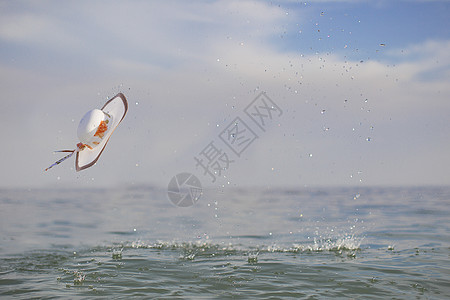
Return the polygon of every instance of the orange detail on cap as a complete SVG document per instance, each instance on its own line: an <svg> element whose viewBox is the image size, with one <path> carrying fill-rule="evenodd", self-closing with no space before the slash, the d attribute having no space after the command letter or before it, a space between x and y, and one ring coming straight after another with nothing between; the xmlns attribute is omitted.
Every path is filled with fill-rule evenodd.
<svg viewBox="0 0 450 300"><path fill-rule="evenodd" d="M86 144L84 144L80 142L80 143L77 144L78 149L81 151L86 147L90 149L90 150L94 149L92 147Z"/></svg>
<svg viewBox="0 0 450 300"><path fill-rule="evenodd" d="M104 135L105 132L108 128L105 121L101 121L99 126L95 134L94 135L94 136L98 136L99 138L103 139Z"/></svg>

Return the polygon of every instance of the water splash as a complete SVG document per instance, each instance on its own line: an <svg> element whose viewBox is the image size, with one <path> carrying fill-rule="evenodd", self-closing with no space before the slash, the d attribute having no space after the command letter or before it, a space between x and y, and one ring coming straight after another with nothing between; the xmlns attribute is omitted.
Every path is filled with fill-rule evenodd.
<svg viewBox="0 0 450 300"><path fill-rule="evenodd" d="M193 260L195 257L214 254L215 255L241 255L248 256L248 260L257 261L258 255L266 253L275 253L273 252L286 253L313 252L337 252L341 253L346 251L350 252L359 251L363 238L352 235L346 235L338 238L313 238L313 242L307 241L288 245L284 244L280 245L276 243L269 245L246 245L238 243L224 242L220 243L216 243L209 241L199 241L187 242L169 241L145 242L140 240L131 242L126 242L119 245L124 249L150 249L163 250L180 251L184 253L180 257L183 259Z"/></svg>

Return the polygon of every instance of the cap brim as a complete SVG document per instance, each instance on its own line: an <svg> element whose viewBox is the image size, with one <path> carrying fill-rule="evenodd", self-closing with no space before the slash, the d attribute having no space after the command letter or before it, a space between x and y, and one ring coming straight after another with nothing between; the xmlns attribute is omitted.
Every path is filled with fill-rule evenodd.
<svg viewBox="0 0 450 300"><path fill-rule="evenodd" d="M101 110L108 114L112 116L112 122L110 125L110 130L108 130L101 143L91 150L87 147L80 151L77 151L75 163L76 171L80 171L84 169L88 168L95 164L108 143L109 139L116 128L125 116L128 109L128 105L127 101L125 97L121 92L111 99L103 106Z"/></svg>

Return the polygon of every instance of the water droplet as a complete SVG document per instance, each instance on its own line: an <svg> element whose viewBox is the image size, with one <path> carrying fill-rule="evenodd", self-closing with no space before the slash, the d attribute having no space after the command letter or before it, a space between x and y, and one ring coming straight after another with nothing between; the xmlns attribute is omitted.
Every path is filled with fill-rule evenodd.
<svg viewBox="0 0 450 300"><path fill-rule="evenodd" d="M309 157L313 157L313 154L311 153L310 152Z"/></svg>
<svg viewBox="0 0 450 300"><path fill-rule="evenodd" d="M137 100L135 103L136 106L140 104L139 103Z"/></svg>

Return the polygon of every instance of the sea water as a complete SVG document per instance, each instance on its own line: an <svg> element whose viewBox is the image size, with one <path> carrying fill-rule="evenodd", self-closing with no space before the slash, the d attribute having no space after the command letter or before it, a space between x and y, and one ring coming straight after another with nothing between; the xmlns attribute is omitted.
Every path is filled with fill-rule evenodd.
<svg viewBox="0 0 450 300"><path fill-rule="evenodd" d="M441 187L415 188L319 188L281 189L267 187L204 190L197 203L190 207L177 207L169 201L166 190L145 186L130 186L110 189L4 189L0 191L0 297L21 299L40 298L124 298L220 299L235 298L274 299L281 298L304 299L348 298L371 299L448 299L450 294L450 188Z"/></svg>

